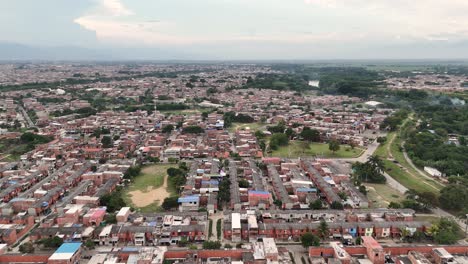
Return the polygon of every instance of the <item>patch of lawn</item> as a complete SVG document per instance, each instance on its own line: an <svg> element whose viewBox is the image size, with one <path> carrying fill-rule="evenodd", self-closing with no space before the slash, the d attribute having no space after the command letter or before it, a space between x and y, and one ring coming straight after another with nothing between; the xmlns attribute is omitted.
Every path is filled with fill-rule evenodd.
<svg viewBox="0 0 468 264"><path fill-rule="evenodd" d="M328 149L328 144L324 143L311 143L308 147L304 146L307 145L307 142L301 141L290 141L289 146L283 146L272 152L271 155L275 157L284 157L295 158L303 156L315 156L327 158L352 158L359 157L364 151L363 149L356 147L353 149L347 145L341 145L340 150L334 153Z"/></svg>
<svg viewBox="0 0 468 264"><path fill-rule="evenodd" d="M133 182L129 185L128 191L132 191L139 190L144 192L148 190L148 187L157 188L163 185L164 181L165 175L166 177L167 169L175 166L171 165L162 165L159 164L147 166L142 168L140 175L136 176Z"/></svg>
<svg viewBox="0 0 468 264"><path fill-rule="evenodd" d="M397 202L397 203L401 202L404 198L399 192L385 184L376 184L364 183L368 191L367 197L372 203L372 208L387 208L390 202Z"/></svg>
<svg viewBox="0 0 468 264"><path fill-rule="evenodd" d="M413 189L419 192L433 192L438 194L440 190L431 183L429 183L425 180L418 177L413 176L400 167L396 164L388 160L384 160L385 170L389 175L400 183L404 186L409 189Z"/></svg>
<svg viewBox="0 0 468 264"><path fill-rule="evenodd" d="M434 215L416 215L414 219L414 221L418 221L434 223L438 222L440 220L440 216Z"/></svg>

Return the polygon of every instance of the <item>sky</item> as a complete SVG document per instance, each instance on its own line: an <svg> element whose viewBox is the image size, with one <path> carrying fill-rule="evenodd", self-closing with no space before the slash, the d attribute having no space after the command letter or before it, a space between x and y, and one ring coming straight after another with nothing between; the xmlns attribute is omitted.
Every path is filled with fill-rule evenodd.
<svg viewBox="0 0 468 264"><path fill-rule="evenodd" d="M68 46L99 50L124 55L128 58L144 58L147 53L149 59L167 56L179 59L282 59L286 60L341 59L401 59L468 58L468 0L39 0L0 0L0 42L17 43L26 45L47 47Z"/></svg>

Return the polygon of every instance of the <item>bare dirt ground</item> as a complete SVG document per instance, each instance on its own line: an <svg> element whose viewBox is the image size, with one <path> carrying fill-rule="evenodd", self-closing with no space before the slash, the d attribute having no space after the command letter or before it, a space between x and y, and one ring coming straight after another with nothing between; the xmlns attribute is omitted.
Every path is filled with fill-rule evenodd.
<svg viewBox="0 0 468 264"><path fill-rule="evenodd" d="M167 174L164 178L164 182L163 185L157 188L150 186L144 191L138 190L130 192L129 191L130 198L133 204L138 207L145 207L150 205L157 201L160 203L166 198L170 196L170 194L167 190L167 176L168 178Z"/></svg>

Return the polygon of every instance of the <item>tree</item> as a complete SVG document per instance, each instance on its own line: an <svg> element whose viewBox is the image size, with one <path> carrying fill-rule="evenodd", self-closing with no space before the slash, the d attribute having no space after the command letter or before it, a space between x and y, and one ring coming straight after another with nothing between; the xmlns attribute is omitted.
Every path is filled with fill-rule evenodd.
<svg viewBox="0 0 468 264"><path fill-rule="evenodd" d="M31 242L26 242L22 244L19 247L19 251L24 254L29 254L34 253L35 249L34 244Z"/></svg>
<svg viewBox="0 0 468 264"><path fill-rule="evenodd" d="M338 196L343 200L347 200L348 198L348 194L347 196L346 192L342 191L338 193Z"/></svg>
<svg viewBox="0 0 468 264"><path fill-rule="evenodd" d="M307 128L309 127L304 127L303 131L300 133L300 137L304 140L310 142L319 142L320 140L320 133L318 130Z"/></svg>
<svg viewBox="0 0 468 264"><path fill-rule="evenodd" d="M435 242L439 244L453 244L463 237L463 235L458 225L454 220L447 218L441 218L437 224L435 224L433 229L432 230L432 234Z"/></svg>
<svg viewBox="0 0 468 264"><path fill-rule="evenodd" d="M397 209L401 208L401 205L399 203L395 202L394 203L393 201L389 203L388 208L393 209Z"/></svg>
<svg viewBox="0 0 468 264"><path fill-rule="evenodd" d="M344 207L342 203L337 201L333 201L330 206L331 209L341 210L345 208Z"/></svg>
<svg viewBox="0 0 468 264"><path fill-rule="evenodd" d="M259 140L263 139L263 137L264 139L266 135L261 131L259 130L258 129L255 133L256 138Z"/></svg>
<svg viewBox="0 0 468 264"><path fill-rule="evenodd" d="M187 246L189 242L187 238L185 237L181 237L181 238L178 243L179 246L181 247L185 247Z"/></svg>
<svg viewBox="0 0 468 264"><path fill-rule="evenodd" d="M55 236L51 238L46 238L41 240L41 243L45 246L43 247L47 248L51 249L60 247L63 243L63 239L57 236Z"/></svg>
<svg viewBox="0 0 468 264"><path fill-rule="evenodd" d="M166 197L161 205L162 208L166 210L171 210L169 209L177 208L178 206L178 197L176 196L172 197Z"/></svg>
<svg viewBox="0 0 468 264"><path fill-rule="evenodd" d="M93 240L89 239L85 241L84 246L89 249L93 249L95 248L95 244Z"/></svg>
<svg viewBox="0 0 468 264"><path fill-rule="evenodd" d="M333 152L333 155L336 151L340 150L340 146L339 142L335 140L331 140L329 143L329 150Z"/></svg>
<svg viewBox="0 0 468 264"><path fill-rule="evenodd" d="M439 201L441 208L449 210L460 211L464 209L468 209L468 187L456 182L457 183L450 184L446 186L440 191Z"/></svg>
<svg viewBox="0 0 468 264"><path fill-rule="evenodd" d="M117 192L106 194L100 197L99 201L101 206L106 206L107 210L107 212L111 212L112 213L126 206L126 204L124 200L121 195L120 191L117 191Z"/></svg>
<svg viewBox="0 0 468 264"><path fill-rule="evenodd" d="M272 150L276 150L279 146L287 146L289 142L289 139L287 135L282 133L275 133L277 134L273 134L270 139L270 147Z"/></svg>
<svg viewBox="0 0 468 264"><path fill-rule="evenodd" d="M221 242L217 241L204 241L203 244L203 249L209 249L213 250L220 249L221 247Z"/></svg>
<svg viewBox="0 0 468 264"><path fill-rule="evenodd" d="M387 137L379 137L378 136L377 141L379 144L383 144L387 141Z"/></svg>
<svg viewBox="0 0 468 264"><path fill-rule="evenodd" d="M243 179L242 179L240 180L239 181L239 187L242 188L248 188L249 186L249 182L247 180Z"/></svg>
<svg viewBox="0 0 468 264"><path fill-rule="evenodd" d="M171 124L170 124L166 126L162 129L162 133L170 133L174 130L174 126Z"/></svg>
<svg viewBox="0 0 468 264"><path fill-rule="evenodd" d="M352 169L353 167L353 174L355 182L386 183L386 178L382 173L384 169L384 165L382 160L377 156L372 156L364 163L357 162L353 164Z"/></svg>
<svg viewBox="0 0 468 264"><path fill-rule="evenodd" d="M367 190L365 186L363 185L359 185L359 190L362 194L366 195L367 194Z"/></svg>
<svg viewBox="0 0 468 264"><path fill-rule="evenodd" d="M318 199L314 201L309 204L309 208L310 208L314 210L318 210L322 209L322 203L320 199Z"/></svg>
<svg viewBox="0 0 468 264"><path fill-rule="evenodd" d="M313 246L317 246L316 247L320 246L320 238L313 234L309 232L304 234L303 234L300 239L301 239L301 244L306 248Z"/></svg>
<svg viewBox="0 0 468 264"><path fill-rule="evenodd" d="M287 128L285 132L285 134L289 137L287 138L291 139L297 134L291 129L293 128Z"/></svg>
<svg viewBox="0 0 468 264"><path fill-rule="evenodd" d="M467 145L467 141L465 137L463 136L461 136L458 138L460 145L465 146Z"/></svg>
<svg viewBox="0 0 468 264"><path fill-rule="evenodd" d="M436 194L432 192L423 192L418 194L418 199L416 200L422 204L424 208L431 208L439 206L439 202L438 198Z"/></svg>
<svg viewBox="0 0 468 264"><path fill-rule="evenodd" d="M104 148L111 148L112 146L112 140L110 136L103 136L103 139L102 137L101 142Z"/></svg>
<svg viewBox="0 0 468 264"><path fill-rule="evenodd" d="M370 157L369 157L368 161L369 163L372 167L375 172L381 173L384 169L385 168L384 164L382 160L379 156L375 155L374 155Z"/></svg>
<svg viewBox="0 0 468 264"><path fill-rule="evenodd" d="M361 245L363 241L361 237L359 235L356 239L355 243L357 244L355 245Z"/></svg>
<svg viewBox="0 0 468 264"><path fill-rule="evenodd" d="M184 127L182 130L183 133L194 134L200 134L204 132L204 129L199 126L186 126L188 127Z"/></svg>
<svg viewBox="0 0 468 264"><path fill-rule="evenodd" d="M116 214L113 213L109 213L111 214L107 214L104 218L105 223L106 221L106 224L116 224L117 222Z"/></svg>
<svg viewBox="0 0 468 264"><path fill-rule="evenodd" d="M325 239L329 234L329 228L327 222L325 220L321 220L318 229L319 236L323 239Z"/></svg>

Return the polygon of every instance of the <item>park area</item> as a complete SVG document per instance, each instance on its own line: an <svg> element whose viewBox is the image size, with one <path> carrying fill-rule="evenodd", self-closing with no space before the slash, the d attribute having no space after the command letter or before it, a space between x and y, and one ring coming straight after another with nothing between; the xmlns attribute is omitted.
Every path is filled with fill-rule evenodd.
<svg viewBox="0 0 468 264"><path fill-rule="evenodd" d="M175 190L168 185L168 180L167 169L175 166L171 165L166 165L158 164L143 167L140 174L134 178L134 180L124 192L124 199L127 204L135 208L137 208L142 212L152 212L159 211L161 203L165 198L169 197L175 193Z"/></svg>
<svg viewBox="0 0 468 264"><path fill-rule="evenodd" d="M329 148L328 144L324 143L310 143L307 148L308 143L303 141L290 141L288 146L282 146L272 152L270 156L276 157L293 158L297 158L303 156L314 156L326 158L355 158L361 156L364 151L364 149L356 147L353 149L348 145L341 145L339 150L333 153Z"/></svg>

